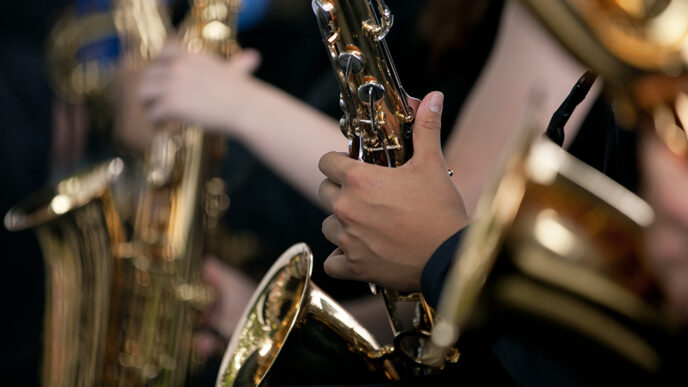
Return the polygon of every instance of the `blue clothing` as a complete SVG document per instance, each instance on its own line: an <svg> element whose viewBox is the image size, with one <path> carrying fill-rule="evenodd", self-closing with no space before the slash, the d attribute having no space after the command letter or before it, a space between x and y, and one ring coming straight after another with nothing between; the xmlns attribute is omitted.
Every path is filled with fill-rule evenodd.
<svg viewBox="0 0 688 387"><path fill-rule="evenodd" d="M444 242L434 253L426 264L421 277L421 290L427 302L433 307L437 307L446 277L458 247L462 240L466 230L465 228L458 231Z"/></svg>

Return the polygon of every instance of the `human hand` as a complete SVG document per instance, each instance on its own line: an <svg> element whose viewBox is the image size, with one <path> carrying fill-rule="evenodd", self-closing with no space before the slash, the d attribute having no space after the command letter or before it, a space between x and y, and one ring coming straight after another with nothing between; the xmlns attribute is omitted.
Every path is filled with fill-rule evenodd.
<svg viewBox="0 0 688 387"><path fill-rule="evenodd" d="M321 158L319 168L327 177L320 186L320 196L325 204L334 214L325 219L322 227L325 238L339 247L325 260L325 271L335 278L372 282L388 288L404 292L418 291L423 268L436 248L449 237L469 223L461 196L449 177L440 142L441 115L443 96L439 91L427 95L417 107L413 136L414 156L399 168L389 168L360 162L340 153L330 152Z"/></svg>
<svg viewBox="0 0 688 387"><path fill-rule="evenodd" d="M213 257L208 257L203 264L203 274L205 279L215 292L216 299L214 305L204 314L203 321L220 335L225 340L229 339L237 326L239 320L257 285L254 281L238 270L223 264ZM206 357L225 350L224 343L216 336L208 332L201 331L194 337L195 347L200 355Z"/></svg>
<svg viewBox="0 0 688 387"><path fill-rule="evenodd" d="M684 320L688 320L688 202L685 197L688 190L688 165L685 160L674 153L653 133L644 133L641 139L640 148L640 163L642 175L642 194L655 210L656 218L652 226L647 230L646 247L650 267L668 299L671 311Z"/></svg>
<svg viewBox="0 0 688 387"><path fill-rule="evenodd" d="M136 96L142 73L141 69L129 61L125 60L119 62L112 86L111 93L111 97L113 101L114 115L114 136L116 141L127 149L132 151L139 152L143 151L151 144L155 131L154 127L149 121L143 105L139 102Z"/></svg>
<svg viewBox="0 0 688 387"><path fill-rule="evenodd" d="M154 123L176 120L201 125L210 129L227 129L229 120L232 116L241 113L241 108L249 82L249 75L259 67L260 57L257 51L248 49L241 51L227 61L206 53L191 54L176 42L168 42L156 60L152 62L143 74L138 92L138 101L146 105L149 118Z"/></svg>

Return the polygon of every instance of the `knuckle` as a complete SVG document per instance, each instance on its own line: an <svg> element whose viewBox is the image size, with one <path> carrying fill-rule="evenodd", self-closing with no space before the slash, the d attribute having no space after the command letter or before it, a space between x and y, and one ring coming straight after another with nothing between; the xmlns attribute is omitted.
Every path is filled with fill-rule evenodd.
<svg viewBox="0 0 688 387"><path fill-rule="evenodd" d="M365 172L362 167L357 165L358 166L353 166L347 169L344 173L344 181L347 186L360 187L365 185Z"/></svg>
<svg viewBox="0 0 688 387"><path fill-rule="evenodd" d="M330 162L331 156L334 152L328 152L319 159L318 166L319 170L323 173L326 171Z"/></svg>
<svg viewBox="0 0 688 387"><path fill-rule="evenodd" d="M361 280L366 280L367 278L368 272L365 268L363 264L364 262L360 259L351 256L348 260L350 263L349 267L352 274L356 279Z"/></svg>
<svg viewBox="0 0 688 387"><path fill-rule="evenodd" d="M352 246L353 239L352 238L348 233L344 232L342 232L338 239L340 248L345 251L350 251Z"/></svg>
<svg viewBox="0 0 688 387"><path fill-rule="evenodd" d="M334 214L339 221L345 223L352 219L352 210L345 200L336 200L332 205L332 209Z"/></svg>
<svg viewBox="0 0 688 387"><path fill-rule="evenodd" d="M323 220L321 228L322 229L322 233L327 236L332 232L333 222L334 220L332 216L329 216Z"/></svg>
<svg viewBox="0 0 688 387"><path fill-rule="evenodd" d="M440 130L441 124L441 117L437 114L426 114L416 118L417 124L427 129Z"/></svg>

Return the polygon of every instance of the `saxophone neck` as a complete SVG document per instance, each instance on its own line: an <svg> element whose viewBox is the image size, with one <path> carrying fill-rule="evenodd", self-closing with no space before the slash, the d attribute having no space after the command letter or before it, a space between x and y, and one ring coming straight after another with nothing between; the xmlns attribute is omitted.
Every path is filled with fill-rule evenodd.
<svg viewBox="0 0 688 387"><path fill-rule="evenodd" d="M383 1L351 0L312 0L312 8L316 16L324 42L329 54L341 92L340 105L346 116L341 120L342 131L350 140L350 152L352 157L367 162L390 167L398 167L407 161L412 155L411 129L413 116L384 38L393 26L393 15Z"/></svg>
<svg viewBox="0 0 688 387"><path fill-rule="evenodd" d="M237 25L237 17L241 4L241 0L193 0L188 15L184 20L179 32L180 39L190 52L211 52L222 57L229 57L240 49L236 39Z"/></svg>
<svg viewBox="0 0 688 387"><path fill-rule="evenodd" d="M167 12L158 0L117 0L114 4L114 17L115 25L121 40L126 58L131 62L138 63L151 60L159 54L168 36L171 24Z"/></svg>

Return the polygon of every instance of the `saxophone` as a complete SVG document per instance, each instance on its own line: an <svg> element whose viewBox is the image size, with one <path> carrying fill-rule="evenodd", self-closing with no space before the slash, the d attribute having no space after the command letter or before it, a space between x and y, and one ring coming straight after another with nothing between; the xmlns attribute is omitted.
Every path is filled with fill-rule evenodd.
<svg viewBox="0 0 688 387"><path fill-rule="evenodd" d="M413 153L412 142L412 129L414 114L408 104L409 97L402 87L386 43L384 39L393 26L394 16L383 0L312 0L312 8L318 21L319 28L340 88L340 105L345 115L340 120L341 131L349 140L349 157L365 162L390 167L398 167L410 159ZM403 360L409 375L429 373L435 371L415 359L419 349L428 338L433 325L434 311L426 302L421 293L414 293L405 295L370 284L373 294L381 292L387 308L387 313L395 339L394 349ZM397 313L397 302L416 302L417 314L413 327L405 327ZM459 353L451 353L448 358L454 362Z"/></svg>
<svg viewBox="0 0 688 387"><path fill-rule="evenodd" d="M34 228L39 237L47 268L46 303L42 381L43 385L85 386L102 385L182 385L193 362L191 339L199 311L208 304L210 296L200 274L203 245L202 225L217 213L208 185L217 182L211 178L211 167L221 153L221 142L196 126L178 126L158 133L143 160L135 215L130 236L123 220L123 203L132 190L124 179L124 162L119 158L107 161L64 180L11 209L5 217L5 226L11 230ZM238 0L200 0L192 2L190 14L180 30L181 39L191 51L208 50L226 58L239 48L235 40L235 21L239 6ZM152 58L161 50L170 25L157 0L120 0L112 15L129 59L139 63Z"/></svg>
<svg viewBox="0 0 688 387"><path fill-rule="evenodd" d="M597 362L611 368L618 364L631 365L642 377L659 378L669 369L679 327L662 312L662 295L648 268L643 252L643 232L654 220L654 210L640 198L546 140L534 142L529 137L516 147L494 189L480 200L478 221L473 224L457 254L438 308L437 322L423 356L437 366L441 366L447 350L461 344L460 339L485 327L527 334L537 331L559 332L555 342L579 345L582 341L592 349L573 361L584 360L586 368ZM676 91L666 99L649 102L635 91L642 80L659 77L675 84L686 74L687 64L683 50L688 42L688 23L684 16L686 1L649 1L636 8L629 3L607 0L556 1L526 0L526 4L569 49L603 77L615 100L617 120L626 128L639 129L648 123L677 154L685 155L685 134L679 112L685 91ZM656 30L663 20L677 20L668 29Z"/></svg>
<svg viewBox="0 0 688 387"><path fill-rule="evenodd" d="M59 182L54 186L34 194L11 209L4 218L5 227L12 232L31 228L36 232L44 258L46 270L46 284L41 382L45 386L92 386L100 383L100 375L105 359L105 347L107 343L108 319L111 302L112 256L112 246L127 241L126 231L120 215L116 208L115 185L121 179L125 166L123 161L117 158L100 163L86 171L75 174Z"/></svg>
<svg viewBox="0 0 688 387"><path fill-rule="evenodd" d="M395 337L394 345L380 347L366 330L310 280L312 256L306 244L297 244L279 258L259 285L244 313L226 351L217 381L217 386L250 386L279 384L358 384L400 379L407 376L425 374L433 371L414 356L428 338L434 313L420 294L400 295L385 289L381 290ZM390 167L399 167L412 156L412 125L414 116L398 77L384 39L393 24L393 16L383 1L357 0L312 0L312 6L338 80L341 92L340 104L345 114L340 123L341 132L348 138L351 157L362 161ZM396 312L396 301L418 302L419 310L416 327L409 329L404 327ZM374 293L379 290L371 284ZM449 356L453 362L455 353Z"/></svg>
<svg viewBox="0 0 688 387"><path fill-rule="evenodd" d="M206 134L200 127L183 125L156 133L144 163L145 182L139 196L132 240L128 244L114 247L122 254L116 259L113 292L122 303L118 311L113 311L112 336L118 335L117 346L113 348L119 363L105 370L107 377L121 385L182 385L192 358L192 333L200 310L207 306L210 296L201 276L205 190L211 175L211 167L219 157L220 138ZM191 1L190 13L180 28L180 40L191 52L204 50L226 58L239 49L234 37L239 4L237 0ZM116 21L133 59L148 59L158 53L166 36L166 22L153 8L154 1L122 0L118 6Z"/></svg>

